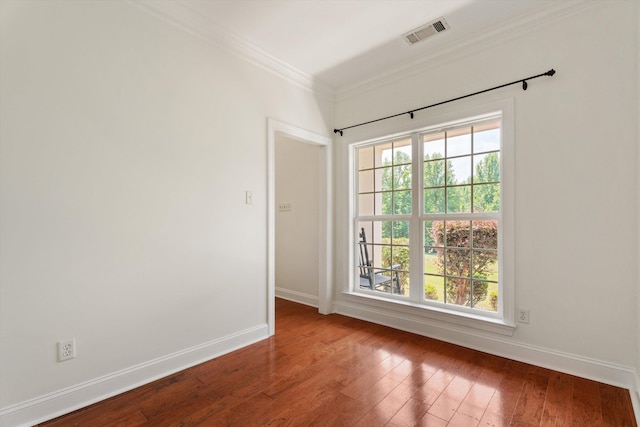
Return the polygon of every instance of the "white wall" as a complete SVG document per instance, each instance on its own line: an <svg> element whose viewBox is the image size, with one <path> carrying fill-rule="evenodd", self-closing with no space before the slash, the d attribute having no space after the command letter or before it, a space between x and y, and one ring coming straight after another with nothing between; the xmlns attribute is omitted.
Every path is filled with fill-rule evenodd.
<svg viewBox="0 0 640 427"><path fill-rule="evenodd" d="M162 358L257 330L260 338L267 320L266 221L266 118L273 117L326 136L331 126L332 103L277 77L126 2L84 1L29 2L1 1L1 101L0 334L0 414L27 407L39 396L63 395L73 387L96 383L113 374L152 365ZM56 362L56 341L76 338L78 358L61 363ZM254 205L245 205L245 189L254 191ZM126 383L102 388L107 395Z"/></svg>
<svg viewBox="0 0 640 427"><path fill-rule="evenodd" d="M275 216L276 237L275 252L275 283L277 295L287 298L291 298L317 306L319 267L319 180L320 150L318 146L290 139L281 136L276 139L275 160L276 211ZM280 211L278 206L283 203L292 203L292 211Z"/></svg>
<svg viewBox="0 0 640 427"><path fill-rule="evenodd" d="M479 44L437 59L433 66L369 91L343 95L336 104L336 127L347 126L477 91L555 68L557 75L530 81L526 92L516 85L462 102L416 113L416 121L403 117L347 131L335 143L337 182L347 182L347 143L408 129L421 117L454 111L459 107L514 97L515 103L515 228L515 282L516 306L530 308L531 323L518 326L511 339L455 328L439 331L462 344L500 352L510 348L515 356L524 348L527 354L546 354L552 360L582 360L588 365L629 371L638 364L638 204L638 91L637 1L596 2L571 15L553 19L490 44ZM344 185L336 185L337 209L336 238L347 235L347 193ZM366 313L368 307L338 294L337 305L343 311ZM340 290L348 278L348 265L337 263L337 285ZM342 239L336 249L336 260L348 259L348 248ZM420 332L429 335L435 331L425 326Z"/></svg>
<svg viewBox="0 0 640 427"><path fill-rule="evenodd" d="M640 112L640 7L637 7L636 14L637 18L636 29L636 37L638 49L636 51L636 72L637 76L636 85L636 92L637 96L636 107ZM640 371L640 292L636 292L636 296L638 303L637 314L638 312L638 335L637 339L638 353L638 359L636 365L636 382L640 383L640 378L638 374ZM640 118L637 121L637 129L636 138L638 146L638 163L637 170L640 170ZM637 263L638 273L638 290L640 290L640 225L638 228L638 242L639 250ZM636 201L638 210L640 213L640 172L637 172L638 185L638 189ZM636 392L638 397L640 397L640 388ZM639 412L637 408L635 412Z"/></svg>

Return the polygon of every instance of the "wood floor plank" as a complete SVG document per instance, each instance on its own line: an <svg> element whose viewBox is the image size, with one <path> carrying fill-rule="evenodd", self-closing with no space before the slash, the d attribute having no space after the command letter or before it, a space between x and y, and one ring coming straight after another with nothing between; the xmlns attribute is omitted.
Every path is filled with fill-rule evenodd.
<svg viewBox="0 0 640 427"><path fill-rule="evenodd" d="M428 411L429 407L423 400L411 397L395 414L387 424L388 427L401 427L414 425L417 421L422 419Z"/></svg>
<svg viewBox="0 0 640 427"><path fill-rule="evenodd" d="M449 384L432 405L428 412L430 414L442 419L449 421L455 414L458 408L472 387L473 383L464 377L457 376Z"/></svg>
<svg viewBox="0 0 640 427"><path fill-rule="evenodd" d="M525 427L539 426L542 416L547 391L550 371L541 368L532 367L529 372L515 410L512 420L512 424Z"/></svg>
<svg viewBox="0 0 640 427"><path fill-rule="evenodd" d="M483 417L487 407L495 391L494 387L477 382L471 388L469 392L461 403L451 421L452 425L478 425Z"/></svg>
<svg viewBox="0 0 640 427"><path fill-rule="evenodd" d="M369 404L356 399L351 398L339 392L331 403L330 401L327 406L315 408L310 415L315 416L308 425L311 426L353 426L363 417L370 408Z"/></svg>
<svg viewBox="0 0 640 427"><path fill-rule="evenodd" d="M602 408L603 426L610 427L622 427L635 425L631 422L633 419L633 409L629 394L626 390L617 387L607 386L603 384L599 384Z"/></svg>
<svg viewBox="0 0 640 427"><path fill-rule="evenodd" d="M542 427L568 426L572 424L572 405L567 403L572 401L573 395L574 377L557 372L552 372L549 378L548 387L540 425Z"/></svg>
<svg viewBox="0 0 640 427"><path fill-rule="evenodd" d="M504 375L493 396L480 422L480 426L493 426L497 427L510 425L518 402L526 381L529 366L519 362L504 360Z"/></svg>
<svg viewBox="0 0 640 427"><path fill-rule="evenodd" d="M377 419L382 420L387 424L405 405L412 397L412 390L410 386L402 383L398 383L393 379L388 376L381 381L387 380L390 386L395 383L397 384L371 411L375 412Z"/></svg>
<svg viewBox="0 0 640 427"><path fill-rule="evenodd" d="M339 315L323 316L315 308L276 299L276 335L252 345L43 424L43 426L208 426L390 426L570 426L636 426L629 391L471 350L450 344Z"/></svg>
<svg viewBox="0 0 640 427"><path fill-rule="evenodd" d="M455 378L455 374L442 370L440 370L433 374L431 378L425 382L419 393L425 403L426 403L431 407L453 380Z"/></svg>
<svg viewBox="0 0 640 427"><path fill-rule="evenodd" d="M590 380L579 378L574 378L574 389L572 405L572 426L582 426L589 425L595 427L602 426L602 416L600 392L599 384Z"/></svg>

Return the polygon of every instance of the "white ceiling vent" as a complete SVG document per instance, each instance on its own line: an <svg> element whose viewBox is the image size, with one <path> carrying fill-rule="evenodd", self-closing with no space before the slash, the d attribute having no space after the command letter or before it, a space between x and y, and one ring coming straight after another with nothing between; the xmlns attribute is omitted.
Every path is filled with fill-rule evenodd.
<svg viewBox="0 0 640 427"><path fill-rule="evenodd" d="M441 17L441 18L417 28L408 33L404 34L403 36L406 42L412 45L434 35L444 31L450 28L445 19Z"/></svg>

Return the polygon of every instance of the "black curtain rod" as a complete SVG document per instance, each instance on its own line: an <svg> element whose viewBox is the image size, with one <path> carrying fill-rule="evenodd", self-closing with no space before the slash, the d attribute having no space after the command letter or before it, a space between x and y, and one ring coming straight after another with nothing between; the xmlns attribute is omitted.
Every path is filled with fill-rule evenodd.
<svg viewBox="0 0 640 427"><path fill-rule="evenodd" d="M473 96L495 90L519 83L522 83L522 89L527 91L528 85L527 81L544 76L552 76L557 72L553 68L544 73L521 79L487 89L451 99L415 109L381 118L334 130L334 134L338 133L343 137L343 131L349 129L397 117L408 114L412 120L415 112L441 105Z"/></svg>

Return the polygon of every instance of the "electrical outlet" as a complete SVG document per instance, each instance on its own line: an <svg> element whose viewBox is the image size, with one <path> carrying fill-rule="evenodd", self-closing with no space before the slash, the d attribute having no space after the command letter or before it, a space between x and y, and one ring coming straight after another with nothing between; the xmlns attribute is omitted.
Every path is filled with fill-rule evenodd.
<svg viewBox="0 0 640 427"><path fill-rule="evenodd" d="M72 359L76 357L76 350L75 339L64 341L58 342L58 361L61 362L67 360Z"/></svg>
<svg viewBox="0 0 640 427"><path fill-rule="evenodd" d="M529 309L523 308L519 308L518 311L518 322L521 323L528 324L529 322Z"/></svg>

